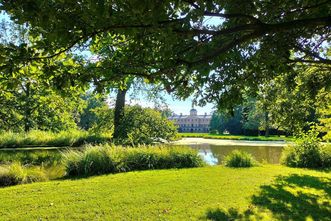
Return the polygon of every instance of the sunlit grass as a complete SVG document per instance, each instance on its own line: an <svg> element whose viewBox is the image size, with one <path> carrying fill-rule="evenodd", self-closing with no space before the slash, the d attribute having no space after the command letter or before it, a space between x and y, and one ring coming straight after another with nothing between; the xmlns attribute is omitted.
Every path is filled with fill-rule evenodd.
<svg viewBox="0 0 331 221"><path fill-rule="evenodd" d="M228 168L221 166L173 170L161 170L133 172L92 177L87 179L53 181L22 185L0 189L1 206L0 217L4 220L249 220L304 220L309 219L327 221L331 212L330 197L331 173L311 170L292 168L276 165L264 165L259 167L245 168Z"/></svg>

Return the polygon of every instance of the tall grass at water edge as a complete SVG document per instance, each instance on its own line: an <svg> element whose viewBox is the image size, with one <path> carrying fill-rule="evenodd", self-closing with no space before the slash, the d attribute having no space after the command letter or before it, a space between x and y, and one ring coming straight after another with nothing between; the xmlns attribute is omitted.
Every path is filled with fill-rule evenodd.
<svg viewBox="0 0 331 221"><path fill-rule="evenodd" d="M0 165L8 165L15 162L18 162L23 165L32 166L46 166L46 167L58 165L62 163L62 156L60 151L56 149L54 150L40 150L30 149L28 150L0 150Z"/></svg>
<svg viewBox="0 0 331 221"><path fill-rule="evenodd" d="M139 170L159 169L180 168L200 167L204 165L203 161L198 155L196 151L188 147L187 148L181 147L157 146L159 147L151 146L140 146L136 148L132 148L116 146L105 145L101 146L89 146L84 151L70 150L64 154L64 164L66 168L66 172L68 176L86 176L111 173L115 173Z"/></svg>

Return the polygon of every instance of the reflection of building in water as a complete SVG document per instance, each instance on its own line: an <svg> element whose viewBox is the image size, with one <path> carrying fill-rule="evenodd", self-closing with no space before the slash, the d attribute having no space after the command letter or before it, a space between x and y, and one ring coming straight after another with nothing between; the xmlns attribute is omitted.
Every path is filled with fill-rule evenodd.
<svg viewBox="0 0 331 221"><path fill-rule="evenodd" d="M209 126L211 118L211 115L207 115L207 112L203 115L198 115L196 109L191 109L190 111L190 115L181 115L183 114L177 115L175 114L168 118L170 120L174 121L175 125L179 126L178 127L179 132L209 132Z"/></svg>

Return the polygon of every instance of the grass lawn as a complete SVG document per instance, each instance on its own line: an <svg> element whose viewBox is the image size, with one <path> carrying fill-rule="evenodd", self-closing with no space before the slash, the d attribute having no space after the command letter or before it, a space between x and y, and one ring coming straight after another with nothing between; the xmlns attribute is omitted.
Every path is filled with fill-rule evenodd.
<svg viewBox="0 0 331 221"><path fill-rule="evenodd" d="M161 170L125 173L72 180L61 180L49 182L28 184L0 189L0 214L1 220L208 220L225 220L254 218L258 220L318 220L330 220L331 208L331 174L327 172L321 172L313 170L295 169L277 165L265 165L259 167L244 169L233 169L220 166L177 170Z"/></svg>
<svg viewBox="0 0 331 221"><path fill-rule="evenodd" d="M234 135L221 135L217 134L199 133L180 133L178 134L182 137L196 137L212 139L219 139L238 140L242 140L261 141L293 141L293 137L289 137L272 135L268 137L262 136L254 136Z"/></svg>

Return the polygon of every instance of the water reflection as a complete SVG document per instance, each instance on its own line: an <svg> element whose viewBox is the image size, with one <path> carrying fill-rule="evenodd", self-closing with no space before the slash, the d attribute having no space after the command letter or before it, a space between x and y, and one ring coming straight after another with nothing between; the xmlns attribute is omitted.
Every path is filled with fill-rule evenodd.
<svg viewBox="0 0 331 221"><path fill-rule="evenodd" d="M222 164L224 157L230 153L234 150L241 150L249 153L259 162L264 162L272 164L279 164L280 159L283 148L276 146L221 146L205 144L197 144L193 145L188 145L191 147L199 151L199 155L203 157L203 158L208 164L213 165Z"/></svg>

